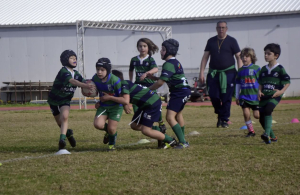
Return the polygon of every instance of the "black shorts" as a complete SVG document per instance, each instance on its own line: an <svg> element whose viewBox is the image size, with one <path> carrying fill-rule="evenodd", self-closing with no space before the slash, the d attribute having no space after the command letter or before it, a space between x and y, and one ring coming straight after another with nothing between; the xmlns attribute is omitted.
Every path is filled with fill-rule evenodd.
<svg viewBox="0 0 300 195"><path fill-rule="evenodd" d="M54 117L55 116L56 116L60 114L60 108L63 106L69 106L70 108L70 103L64 103L66 104L57 105L59 106L51 105L50 106L51 111Z"/></svg>
<svg viewBox="0 0 300 195"><path fill-rule="evenodd" d="M254 111L255 110L259 110L259 105L252 105L248 103L243 100L240 100L240 106L243 108L250 108Z"/></svg>

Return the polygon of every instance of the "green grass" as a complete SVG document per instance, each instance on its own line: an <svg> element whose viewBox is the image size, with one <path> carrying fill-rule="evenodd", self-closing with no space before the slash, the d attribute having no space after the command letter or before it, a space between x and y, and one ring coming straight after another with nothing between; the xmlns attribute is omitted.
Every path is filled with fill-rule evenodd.
<svg viewBox="0 0 300 195"><path fill-rule="evenodd" d="M242 111L238 106L232 106L231 120L233 124L227 129L216 128L216 117L211 106L201 107L186 106L183 112L186 123L186 138L192 146L185 150L156 150L156 141L148 144L130 145L141 139L147 138L139 132L131 130L128 125L132 116L124 113L118 127L117 151L109 153L104 150L108 147L102 144L104 132L94 129L93 124L94 110L70 110L69 126L73 129L77 144L76 148L66 147L73 154L57 156L51 155L57 152L58 144L59 130L50 111L2 111L0 121L0 160L3 164L0 168L0 194L196 194L299 194L300 172L300 124L290 124L291 118L299 118L300 104L279 104L273 114L273 118L277 123L273 125L274 132L278 137L279 142L268 145L261 142L260 135L264 132L256 119L254 126L257 136L253 138L245 138L246 132L238 129L244 125ZM187 135L193 131L197 131L201 135L191 136ZM174 136L171 129L168 125L167 133Z"/></svg>

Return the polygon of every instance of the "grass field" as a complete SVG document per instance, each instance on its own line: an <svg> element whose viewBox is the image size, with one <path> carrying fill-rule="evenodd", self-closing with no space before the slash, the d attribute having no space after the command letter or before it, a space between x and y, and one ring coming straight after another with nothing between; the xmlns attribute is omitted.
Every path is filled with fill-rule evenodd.
<svg viewBox="0 0 300 195"><path fill-rule="evenodd" d="M0 160L3 164L0 168L0 194L160 194L280 194L300 194L300 124L290 124L291 118L300 118L300 104L280 104L273 114L273 118L277 123L273 125L274 132L278 137L279 142L268 145L263 143L259 136L264 132L256 119L254 126L257 136L253 138L245 138L246 132L239 128L244 125L241 108L232 105L232 113L231 120L233 124L227 129L216 128L216 117L211 106L203 106L199 107L185 106L184 115L186 122L186 138L192 146L184 150L156 150L156 142L151 142L147 144L135 144L141 139L147 138L140 133L130 129L128 124L132 116L123 114L122 119L118 127L117 152L105 152L107 146L102 144L103 132L93 128L93 122L94 110L72 110L70 114L69 125L74 131L74 135L77 141L77 146L73 149L67 145L67 149L73 154L56 156L52 155L58 150L59 130L50 111L1 111L0 124ZM191 136L187 135L193 131L197 131L201 135ZM172 131L168 125L167 133L173 135Z"/></svg>

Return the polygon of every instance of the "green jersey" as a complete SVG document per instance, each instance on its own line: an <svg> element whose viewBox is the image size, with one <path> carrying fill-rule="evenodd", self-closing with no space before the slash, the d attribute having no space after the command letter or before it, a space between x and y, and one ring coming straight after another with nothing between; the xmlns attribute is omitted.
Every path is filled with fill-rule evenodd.
<svg viewBox="0 0 300 195"><path fill-rule="evenodd" d="M168 84L170 93L171 92L173 92L177 90L184 89L189 89L190 87L188 84L187 80L184 73L183 68L180 62L174 57L172 57L172 58L165 62L163 65L161 74L160 79L163 80Z"/></svg>
<svg viewBox="0 0 300 195"><path fill-rule="evenodd" d="M75 70L73 70L74 72L69 71L66 67L62 67L60 71L58 73L55 79L51 90L48 97L48 101L47 102L51 105L57 106L60 105L67 103L69 104L74 95L75 89L76 91L77 86L73 85L68 81L73 78L81 82L83 81L83 78L79 72Z"/></svg>
<svg viewBox="0 0 300 195"><path fill-rule="evenodd" d="M130 96L130 103L131 103L139 107L140 108L146 107L150 107L155 104L159 102L160 105L161 103L160 97L155 93L156 92L150 90L150 89L139 84L135 84L128 80L124 80L123 82L122 80L122 89L121 93L124 94L129 94Z"/></svg>
<svg viewBox="0 0 300 195"><path fill-rule="evenodd" d="M130 66L129 71L133 71L135 68L136 78L135 83L138 84L140 84L148 87L152 85L155 81L154 81L150 79L146 78L142 81L140 81L140 77L145 73L150 70L158 67L155 61L152 57L148 55L148 56L143 59L139 59L141 58L138 56L132 58L130 62Z"/></svg>
<svg viewBox="0 0 300 195"><path fill-rule="evenodd" d="M120 78L110 73L108 76L107 80L106 82L102 82L102 80L95 74L92 79L92 80L95 84L99 92L99 97L101 97L104 95L103 92L115 97L119 97L121 93L121 82ZM104 107L111 107L116 105L119 103L117 103L113 101L107 101L105 102L101 102L100 105ZM118 105L122 106L122 104L120 104Z"/></svg>
<svg viewBox="0 0 300 195"><path fill-rule="evenodd" d="M284 86L285 84L289 84L290 82L290 77L286 72L283 66L279 64L276 64L275 66L270 69L268 65L265 66L261 69L258 82L262 87L262 92L264 95L261 99L260 106L264 106L267 102L268 100L275 99L273 98L272 97L275 92L276 92L275 89L281 90ZM279 102L278 101L276 102L272 102L276 104L275 105Z"/></svg>

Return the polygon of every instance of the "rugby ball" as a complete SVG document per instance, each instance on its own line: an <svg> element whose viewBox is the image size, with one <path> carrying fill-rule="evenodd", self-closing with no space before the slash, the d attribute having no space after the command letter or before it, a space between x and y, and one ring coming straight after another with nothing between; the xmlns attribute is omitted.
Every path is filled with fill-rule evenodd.
<svg viewBox="0 0 300 195"><path fill-rule="evenodd" d="M89 79L85 80L85 82L86 84L95 86L93 89L81 88L82 95L88 97L96 97L98 96L98 92L97 88L95 84L92 80Z"/></svg>

